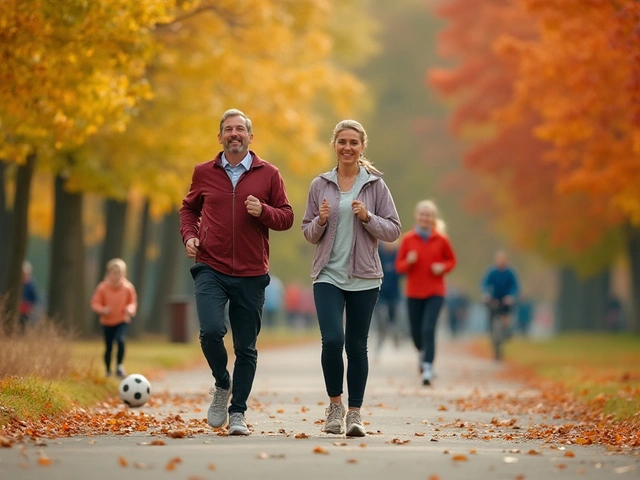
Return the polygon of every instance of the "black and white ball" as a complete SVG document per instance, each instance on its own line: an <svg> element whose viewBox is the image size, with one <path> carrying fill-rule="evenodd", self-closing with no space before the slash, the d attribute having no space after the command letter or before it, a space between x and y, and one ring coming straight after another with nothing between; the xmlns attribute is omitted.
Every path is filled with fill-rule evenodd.
<svg viewBox="0 0 640 480"><path fill-rule="evenodd" d="M137 374L131 374L124 378L119 385L119 394L122 401L130 407L139 407L145 404L149 400L151 392L151 386L148 380L143 375Z"/></svg>

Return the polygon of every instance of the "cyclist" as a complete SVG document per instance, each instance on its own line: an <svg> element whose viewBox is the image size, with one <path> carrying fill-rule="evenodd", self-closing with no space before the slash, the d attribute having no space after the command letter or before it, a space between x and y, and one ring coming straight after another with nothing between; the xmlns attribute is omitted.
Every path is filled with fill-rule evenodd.
<svg viewBox="0 0 640 480"><path fill-rule="evenodd" d="M482 280L482 286L483 300L490 310L490 329L496 360L502 360L502 343L507 338L511 323L511 314L519 288L516 272L510 267L507 255L504 251L498 251L495 255L493 264L487 270Z"/></svg>

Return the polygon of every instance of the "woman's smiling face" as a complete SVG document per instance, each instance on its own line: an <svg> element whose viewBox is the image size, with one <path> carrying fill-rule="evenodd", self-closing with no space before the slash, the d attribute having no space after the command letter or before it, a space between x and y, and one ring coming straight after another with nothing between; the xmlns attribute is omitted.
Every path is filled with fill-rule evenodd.
<svg viewBox="0 0 640 480"><path fill-rule="evenodd" d="M346 166L350 166L356 163L360 157L363 151L363 145L359 133L351 128L347 128L339 132L336 137L334 144L336 155L339 163Z"/></svg>

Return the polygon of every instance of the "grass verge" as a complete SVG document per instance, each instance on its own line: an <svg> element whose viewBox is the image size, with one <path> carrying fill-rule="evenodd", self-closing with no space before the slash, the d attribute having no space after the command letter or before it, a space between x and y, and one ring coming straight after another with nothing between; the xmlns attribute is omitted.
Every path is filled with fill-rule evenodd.
<svg viewBox="0 0 640 480"><path fill-rule="evenodd" d="M640 422L640 336L629 334L585 333L572 333L541 340L515 338L506 343L505 356L508 363L523 371L554 382L596 408L600 408L615 421L631 421ZM486 343L487 351L490 346Z"/></svg>
<svg viewBox="0 0 640 480"><path fill-rule="evenodd" d="M4 362L0 370L0 427L12 421L24 419L33 420L42 416L51 417L68 411L74 407L89 407L111 396L117 391L118 378L105 378L102 356L104 348L101 340L72 341L71 337L55 330L54 326L49 325L31 333L25 336L1 337ZM151 379L156 378L166 371L191 367L205 362L197 338L189 343L171 343L159 337L146 337L139 340L128 340L125 367L129 373L140 373ZM257 346L261 351L315 341L320 337L316 330L295 331L284 329L272 329L261 332ZM226 341L231 343L231 335L227 335ZM55 342L50 341L55 336Z"/></svg>

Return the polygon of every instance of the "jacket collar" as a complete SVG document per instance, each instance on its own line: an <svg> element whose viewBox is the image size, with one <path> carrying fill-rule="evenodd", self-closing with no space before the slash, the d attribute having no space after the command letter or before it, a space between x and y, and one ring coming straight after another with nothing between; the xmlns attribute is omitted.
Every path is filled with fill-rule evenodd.
<svg viewBox="0 0 640 480"><path fill-rule="evenodd" d="M338 184L337 167L334 167L331 171L320 174L319 176L324 179L328 181L333 183ZM360 174L363 170L367 173L367 177L364 183L367 183L379 180L381 177L371 172L367 171L364 167L360 166Z"/></svg>
<svg viewBox="0 0 640 480"><path fill-rule="evenodd" d="M266 162L257 155L254 151L250 150L249 149L249 154L251 154L253 161L252 159L251 169L263 166ZM213 160L213 163L218 165L218 166L222 167L222 160L221 162L222 154L224 152L219 152Z"/></svg>

